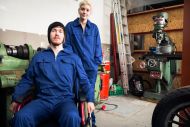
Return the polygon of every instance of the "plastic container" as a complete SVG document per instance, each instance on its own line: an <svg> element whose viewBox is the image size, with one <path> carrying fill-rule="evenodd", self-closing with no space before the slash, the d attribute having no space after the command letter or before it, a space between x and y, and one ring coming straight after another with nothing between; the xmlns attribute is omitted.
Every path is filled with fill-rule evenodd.
<svg viewBox="0 0 190 127"><path fill-rule="evenodd" d="M117 96L124 95L124 91L122 87L117 84L113 84L112 87L112 89L110 89L109 94L111 96Z"/></svg>
<svg viewBox="0 0 190 127"><path fill-rule="evenodd" d="M109 81L110 75L107 73L100 73L101 84L100 91L100 100L107 100L109 96Z"/></svg>

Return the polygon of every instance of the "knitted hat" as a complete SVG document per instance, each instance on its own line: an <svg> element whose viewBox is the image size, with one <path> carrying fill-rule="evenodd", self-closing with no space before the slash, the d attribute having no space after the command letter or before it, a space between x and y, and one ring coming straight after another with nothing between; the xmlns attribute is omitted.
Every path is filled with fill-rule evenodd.
<svg viewBox="0 0 190 127"><path fill-rule="evenodd" d="M53 23L49 25L48 30L47 36L48 34L48 39L49 43L51 43L50 34L51 30L55 27L59 26L63 28L64 34L65 36L65 29L64 25L60 22L53 22Z"/></svg>

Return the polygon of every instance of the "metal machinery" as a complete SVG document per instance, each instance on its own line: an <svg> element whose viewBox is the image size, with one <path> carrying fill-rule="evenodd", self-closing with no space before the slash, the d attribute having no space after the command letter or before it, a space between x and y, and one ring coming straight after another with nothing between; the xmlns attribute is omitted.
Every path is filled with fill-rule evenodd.
<svg viewBox="0 0 190 127"><path fill-rule="evenodd" d="M33 50L31 46L26 44L18 46L14 46L6 45L0 42L0 126L5 127L9 126L8 125L8 119L12 117L13 114L9 111L7 107L9 106L11 99L11 94L14 87L17 83L21 77L28 65L32 57L36 52L37 51Z"/></svg>
<svg viewBox="0 0 190 127"><path fill-rule="evenodd" d="M155 79L155 85L153 90L147 91L144 92L144 96L149 98L160 99L161 99L163 95L172 89L172 87L173 79L176 74L176 60L181 60L181 54L174 52L176 51L176 47L169 37L165 31L164 33L164 29L167 25L168 21L168 15L166 12L162 12L158 14L154 16L153 15L154 27L152 37L156 39L157 45L156 47L151 47L149 48L149 52L142 56L140 59L145 60L139 64L141 68L146 68L150 74L150 78Z"/></svg>

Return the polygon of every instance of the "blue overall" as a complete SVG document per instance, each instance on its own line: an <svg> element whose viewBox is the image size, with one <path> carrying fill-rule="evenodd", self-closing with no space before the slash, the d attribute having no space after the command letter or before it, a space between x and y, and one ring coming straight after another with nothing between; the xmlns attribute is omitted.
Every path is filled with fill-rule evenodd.
<svg viewBox="0 0 190 127"><path fill-rule="evenodd" d="M80 118L77 107L75 102L75 98L78 97L79 86L87 96L87 102L93 102L93 89L92 89L89 81L81 62L80 58L76 55L70 51L65 48L65 49L59 52L56 58L52 50L50 48L36 54L33 58L26 72L23 76L21 80L16 87L11 100L18 102L22 102L24 97L25 97L30 89L34 85L36 89L36 99L32 101L25 106L18 112L15 115L13 119L13 127L34 127L51 117L55 118L59 124L60 127L80 127Z"/></svg>
<svg viewBox="0 0 190 127"><path fill-rule="evenodd" d="M78 18L73 21L68 23L66 26L66 45L71 45L73 52L77 54L81 59L85 70L88 76L89 80L92 85L94 91L95 85L98 69L98 65L102 63L102 52L100 36L98 28L96 25L88 20L84 31L79 21L79 18ZM93 112L92 114L92 119L93 125L95 122L95 117ZM94 99L94 95L93 93L93 97Z"/></svg>

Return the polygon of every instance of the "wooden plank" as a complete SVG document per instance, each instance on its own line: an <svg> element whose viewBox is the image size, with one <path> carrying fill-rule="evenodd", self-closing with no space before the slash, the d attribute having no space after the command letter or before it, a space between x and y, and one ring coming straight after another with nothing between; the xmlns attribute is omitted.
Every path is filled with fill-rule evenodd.
<svg viewBox="0 0 190 127"><path fill-rule="evenodd" d="M134 15L128 16L128 25L129 33L130 33L136 34L145 32L144 33L151 32L153 29L153 22L152 17L158 13L162 12L164 12L160 10L155 12L155 11L147 13L143 13L138 15ZM178 8L168 9L170 10L163 10L168 13L168 27L164 30L173 30L178 29L176 30L183 29L183 6L182 6Z"/></svg>

